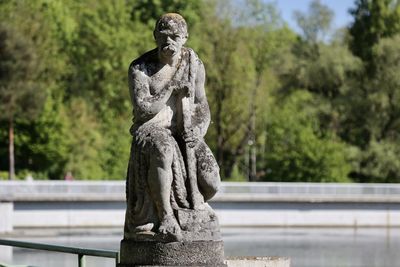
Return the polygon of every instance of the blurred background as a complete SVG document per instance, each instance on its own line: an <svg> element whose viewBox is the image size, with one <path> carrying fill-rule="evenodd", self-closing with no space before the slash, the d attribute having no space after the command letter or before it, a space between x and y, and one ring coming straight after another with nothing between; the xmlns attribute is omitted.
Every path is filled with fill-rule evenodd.
<svg viewBox="0 0 400 267"><path fill-rule="evenodd" d="M188 47L193 48L205 64L207 78L206 91L212 115L212 121L206 139L220 165L223 182L220 192L210 203L220 217L226 256L288 256L295 267L399 267L400 257L400 73L400 0L392 0L123 0L119 1L99 0L0 0L0 181L0 216L0 237L56 244L117 250L122 234L125 206L124 184L131 140L132 109L127 84L127 70L131 61L155 46L152 33L157 18L165 12L177 12L183 15L189 26ZM72 256L0 246L0 262L48 267L74 265L77 260ZM113 260L90 259L88 266L113 266Z"/></svg>

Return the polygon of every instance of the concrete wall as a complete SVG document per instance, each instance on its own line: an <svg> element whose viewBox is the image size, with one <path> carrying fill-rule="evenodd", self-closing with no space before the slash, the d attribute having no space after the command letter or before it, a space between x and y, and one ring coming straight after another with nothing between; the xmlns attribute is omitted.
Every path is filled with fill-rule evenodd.
<svg viewBox="0 0 400 267"><path fill-rule="evenodd" d="M243 226L256 227L270 226L279 227L400 227L400 204L386 203L370 203L366 204L358 203L289 203L277 202L273 203L263 202L244 203L234 202L230 203L224 202L211 202L210 205L216 210L221 226L232 227L239 227ZM38 227L122 227L124 221L125 207L124 202L105 202L101 203L93 202L56 203L44 202L16 202L13 217L13 224L15 228Z"/></svg>
<svg viewBox="0 0 400 267"><path fill-rule="evenodd" d="M248 226L260 227L264 226L299 227L400 227L400 185L394 185L314 184L240 183L223 183L220 193L209 204L217 211L221 226L232 227ZM124 182L0 182L0 199L7 199L15 204L5 202L0 208L0 230L9 231L13 228L51 227L122 227L124 222L125 204Z"/></svg>
<svg viewBox="0 0 400 267"><path fill-rule="evenodd" d="M14 221L13 212L13 203L11 202L0 202L0 233L4 233L11 232L13 229L13 219Z"/></svg>
<svg viewBox="0 0 400 267"><path fill-rule="evenodd" d="M1 246L0 244L0 266L1 264L1 263L12 262L13 250L13 248L9 246Z"/></svg>
<svg viewBox="0 0 400 267"><path fill-rule="evenodd" d="M290 260L289 258L277 257L237 257L233 258L228 258L226 261L227 266L230 267L246 267L250 266L255 267L290 267Z"/></svg>
<svg viewBox="0 0 400 267"><path fill-rule="evenodd" d="M218 213L221 225L233 227L240 226L261 227L265 226L274 227L400 227L400 205L378 204L370 204L366 207L357 203L280 203L258 203L251 205L247 205L235 203L221 208L216 204L216 209Z"/></svg>

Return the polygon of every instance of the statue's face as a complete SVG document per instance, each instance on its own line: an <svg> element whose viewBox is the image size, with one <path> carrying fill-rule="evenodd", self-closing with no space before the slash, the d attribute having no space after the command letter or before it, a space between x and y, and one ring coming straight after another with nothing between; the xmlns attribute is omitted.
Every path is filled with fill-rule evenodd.
<svg viewBox="0 0 400 267"><path fill-rule="evenodd" d="M154 35L160 54L161 53L165 56L171 57L179 53L180 52L182 47L185 43L187 39L187 34L185 34L183 30L178 27L166 27L166 28L159 30L161 31L155 30Z"/></svg>

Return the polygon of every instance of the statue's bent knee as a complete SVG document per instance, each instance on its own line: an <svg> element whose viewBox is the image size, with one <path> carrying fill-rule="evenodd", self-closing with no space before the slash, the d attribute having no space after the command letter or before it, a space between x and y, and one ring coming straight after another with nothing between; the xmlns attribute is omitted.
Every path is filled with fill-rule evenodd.
<svg viewBox="0 0 400 267"><path fill-rule="evenodd" d="M173 160L173 156L174 150L173 144L169 143L155 143L150 145L149 154L149 156L152 162L160 166L158 167L163 167L167 168L172 166L171 165Z"/></svg>
<svg viewBox="0 0 400 267"><path fill-rule="evenodd" d="M150 156L150 159L158 160L162 162L172 160L172 157L174 149L174 141L170 131L169 130L155 125L150 124L148 125L144 125L137 130L136 138L136 142L141 146L145 148L146 153Z"/></svg>

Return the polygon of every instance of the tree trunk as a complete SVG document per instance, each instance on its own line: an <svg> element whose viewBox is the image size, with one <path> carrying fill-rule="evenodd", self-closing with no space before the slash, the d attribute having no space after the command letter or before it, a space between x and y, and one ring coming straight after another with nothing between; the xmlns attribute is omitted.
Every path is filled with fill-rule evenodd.
<svg viewBox="0 0 400 267"><path fill-rule="evenodd" d="M220 92L217 95L217 103L216 120L217 140L217 147L216 151L217 157L217 162L221 170L221 173L224 173L224 154L223 156L224 150L224 145L222 133L222 103L223 99ZM230 178L228 177L223 177L226 178Z"/></svg>
<svg viewBox="0 0 400 267"><path fill-rule="evenodd" d="M251 166L250 173L250 181L256 181L257 179L257 170L256 163L257 159L256 154L256 145L255 141L253 141L253 145L250 148L250 162L251 160L250 168Z"/></svg>
<svg viewBox="0 0 400 267"><path fill-rule="evenodd" d="M249 150L249 174L248 179L250 182L256 180L256 175L257 171L256 166L256 146L255 119L255 105L253 101L251 115L250 119L251 123L250 129Z"/></svg>
<svg viewBox="0 0 400 267"><path fill-rule="evenodd" d="M13 117L11 117L9 121L9 180L14 180L15 178L15 170L14 151L14 126Z"/></svg>
<svg viewBox="0 0 400 267"><path fill-rule="evenodd" d="M250 119L249 117L250 123L249 154L249 172L248 179L251 183L251 181L256 181L257 170L256 163L257 158L256 157L256 103L255 103L257 95L257 90L259 87L261 83L261 78L259 75L253 89L251 97L250 110Z"/></svg>

